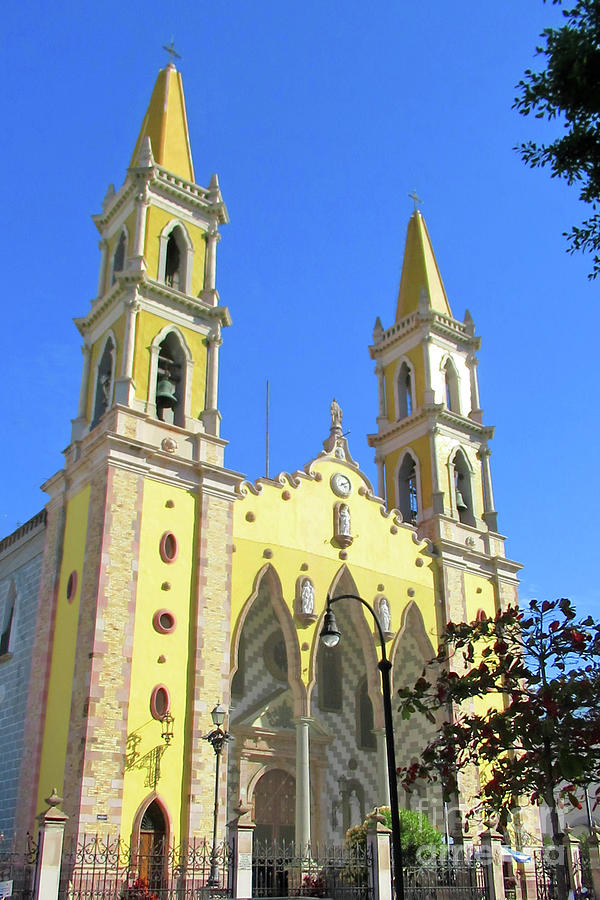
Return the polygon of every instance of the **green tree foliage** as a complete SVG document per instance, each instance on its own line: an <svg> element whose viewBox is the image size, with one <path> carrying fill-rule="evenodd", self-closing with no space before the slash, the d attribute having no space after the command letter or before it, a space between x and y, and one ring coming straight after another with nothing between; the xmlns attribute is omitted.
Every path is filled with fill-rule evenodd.
<svg viewBox="0 0 600 900"><path fill-rule="evenodd" d="M400 808L399 815L403 860L404 865L415 865L417 861L417 851L422 847L429 847L434 853L441 847L442 837L437 828L432 825L424 813ZM346 834L346 845L350 848L357 846L366 847L368 817L362 824L350 828ZM377 812L384 817L386 827L391 828L391 811L389 807L380 807Z"/></svg>
<svg viewBox="0 0 600 900"><path fill-rule="evenodd" d="M579 0L563 10L564 24L559 28L545 28L541 36L543 42L536 51L545 58L545 68L541 71L526 70L524 77L517 86L519 93L513 106L522 114L559 122L563 127L563 134L548 144L528 141L517 148L526 164L532 167L549 167L553 177L559 177L579 186L579 198L592 206L592 215L564 234L568 240L568 252L583 251L593 254L593 269L588 277L595 278L600 272L600 215L597 211L600 197L600 0ZM553 5L562 5L563 0L552 0Z"/></svg>
<svg viewBox="0 0 600 900"><path fill-rule="evenodd" d="M562 842L556 802L563 797L579 808L577 785L600 782L600 626L589 617L580 619L567 598L554 601L532 602L528 613L511 606L491 617L469 623L447 624L436 658L430 662L414 686L399 691L403 719L420 712L435 723L443 711L447 716L435 740L426 747L419 762L397 770L407 790L418 779L441 780L447 799L457 792L457 773L472 764L482 767L481 801L475 809L484 813L495 812L505 825L512 809L528 802L536 805L545 802L550 809L554 842Z"/></svg>

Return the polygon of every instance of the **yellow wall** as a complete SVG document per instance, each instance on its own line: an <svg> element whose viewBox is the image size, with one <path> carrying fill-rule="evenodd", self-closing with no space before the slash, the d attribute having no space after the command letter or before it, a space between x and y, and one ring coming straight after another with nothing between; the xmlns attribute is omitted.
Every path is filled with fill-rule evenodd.
<svg viewBox="0 0 600 900"><path fill-rule="evenodd" d="M136 328L136 336L133 367L133 376L136 387L136 397L145 402L148 396L148 383L150 371L150 349L153 341L157 335L165 326L169 324L170 320L145 311L138 313ZM178 326L180 331L184 336L194 361L192 379L193 378L190 415L195 418L203 411L205 399L206 357L206 348L204 336L197 332Z"/></svg>
<svg viewBox="0 0 600 900"><path fill-rule="evenodd" d="M41 758L37 808L41 809L50 784L62 795L70 717L75 655L88 517L90 490L89 485L67 502L63 554L58 585L54 640L48 688L48 697ZM72 571L77 572L77 588L70 602L66 598L67 582ZM83 709L78 713L83 716Z"/></svg>
<svg viewBox="0 0 600 900"><path fill-rule="evenodd" d="M163 230L175 217L169 212L151 205L148 210L146 226L145 257L149 278L158 279L158 270L160 250L160 235ZM204 282L204 268L205 242L203 238L204 230L182 218L181 220L185 225L188 234L194 248L191 288L191 294L196 296L202 291Z"/></svg>
<svg viewBox="0 0 600 900"><path fill-rule="evenodd" d="M412 536L412 529L403 525L395 526L392 518L382 516L379 504L358 494L358 488L365 485L362 477L350 468L336 461L324 460L314 463L314 470L322 475L322 481L302 479L299 488L266 485L259 496L249 494L234 505L234 538L236 549L233 559L232 590L232 636L236 633L240 614L252 593L256 575L269 562L281 580L283 597L293 615L297 579L302 576L310 577L315 587L315 612L321 615L325 606L327 593L337 572L346 564L361 596L371 603L380 592L378 586L383 582L385 595L390 602L394 627L398 628L407 605L413 602L420 608L428 634L437 634L433 565L422 545L415 545ZM330 488L330 476L339 470L348 476L353 484L352 494L345 501L350 509L354 542L347 550L347 560L340 560L340 548L332 545L334 505L340 500ZM306 686L313 677L312 667L319 627L317 623L306 626L296 620L299 646L309 646L301 652L301 678ZM369 630L373 631L374 624L367 611L365 616ZM264 558L264 549L272 550L272 558ZM290 500L282 499L283 491L290 491ZM247 521L248 512L255 516L255 521Z"/></svg>
<svg viewBox="0 0 600 900"><path fill-rule="evenodd" d="M136 750L138 762L156 747L165 747L161 734L161 723L153 719L150 712L150 696L155 685L164 684L169 690L171 698L171 713L174 717L174 738L162 757L157 792L164 800L172 819L175 843L179 842L181 817L185 812L181 789L186 746L186 702L190 632L189 608L194 587L194 564L196 501L191 492L146 479L144 486L137 596L127 729L130 749L138 738ZM128 766L124 774L123 801L121 831L129 836L136 811L153 789L143 784L148 770L143 766ZM176 534L178 542L178 557L172 564L163 562L159 553L160 537L169 529ZM166 635L158 633L153 626L153 615L157 609L167 609L175 614L177 622L175 631ZM171 584L170 591L160 588L165 581ZM158 661L161 654L167 659L162 664ZM172 508L166 506L168 500L175 502Z"/></svg>

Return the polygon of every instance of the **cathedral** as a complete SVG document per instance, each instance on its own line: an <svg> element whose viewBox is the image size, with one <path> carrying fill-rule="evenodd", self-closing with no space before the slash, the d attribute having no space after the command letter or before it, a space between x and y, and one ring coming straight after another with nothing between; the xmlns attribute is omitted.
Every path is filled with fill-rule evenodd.
<svg viewBox="0 0 600 900"><path fill-rule="evenodd" d="M5 749L0 799L0 828L8 841L22 841L55 788L71 834L119 835L133 846L160 838L172 844L212 833L216 758L206 736L216 704L227 709L226 728L233 738L224 751L218 784L218 834L234 816L246 816L260 840L342 843L347 829L389 801L377 630L361 604L348 599L335 605L341 642L331 649L318 640L328 596L359 595L377 610L392 668L393 689L413 683L436 650L439 634L448 620L470 620L517 602L518 564L506 558L493 498L489 444L494 428L484 424L476 378L479 340L469 311L461 322L453 316L423 216L416 208L409 221L397 304L376 320L369 351L376 367L376 429L369 437L379 477L373 486L354 460L343 430L343 411L335 400L323 414L313 459L294 472L250 482L228 467L219 409L219 349L233 320L218 291L217 249L228 215L216 174L202 187L195 180L181 75L172 63L159 72L121 188L109 187L95 220L101 247L97 296L76 322L82 341L81 390L63 468L43 485L48 501L40 513L0 542L0 722L12 741ZM435 732L435 725L416 719L401 721L394 704L397 763L413 762ZM443 811L440 788L425 786L401 802L422 809L441 830ZM458 808L466 808L479 789L476 770L462 777ZM458 841L462 826L458 814L445 824Z"/></svg>

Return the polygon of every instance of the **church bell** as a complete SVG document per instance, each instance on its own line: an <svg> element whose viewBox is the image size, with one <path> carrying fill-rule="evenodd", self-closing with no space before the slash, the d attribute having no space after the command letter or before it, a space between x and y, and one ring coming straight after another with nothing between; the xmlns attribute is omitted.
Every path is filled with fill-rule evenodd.
<svg viewBox="0 0 600 900"><path fill-rule="evenodd" d="M175 392L175 384L169 377L165 376L159 380L157 385L156 396L157 405L164 407L175 407L177 404L177 398Z"/></svg>
<svg viewBox="0 0 600 900"><path fill-rule="evenodd" d="M464 510L468 509L461 492L457 487L456 492L456 506L458 510Z"/></svg>

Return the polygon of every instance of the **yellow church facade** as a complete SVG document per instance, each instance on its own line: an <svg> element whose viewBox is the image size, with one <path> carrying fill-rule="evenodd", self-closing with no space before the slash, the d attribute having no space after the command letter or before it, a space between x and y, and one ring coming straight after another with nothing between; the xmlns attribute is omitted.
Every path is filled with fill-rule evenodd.
<svg viewBox="0 0 600 900"><path fill-rule="evenodd" d="M232 319L217 290L216 265L220 228L229 221L216 174L205 189L195 182L181 75L171 63L158 76L123 185L109 188L95 223L100 235L101 260L97 295L86 314L75 320L84 344L81 390L64 468L43 486L49 497L43 519L0 543L0 616L12 609L0 676L8 678L16 657L23 562L39 560L29 647L26 703L21 704L21 748L5 826L18 838L31 829L53 787L59 792L70 833L119 834L136 847L143 833L175 843L212 833L215 760L205 735L211 728L211 708L223 702L231 735L219 784L219 830L236 815L254 823L260 839L342 842L346 829L389 800L376 633L360 604L342 600L335 609L343 639L334 651L320 645L319 634L328 595L357 594L373 605L383 626L395 688L413 682L433 654L445 621L471 619L517 601L517 564L506 558L494 507L488 445L494 430L483 425L477 383L477 337L468 312L463 323L453 318L423 217L417 209L410 219L395 321L387 330L377 319L370 348L378 385L377 431L371 436L379 482L373 487L350 454L337 401L323 412L323 434L315 436L315 458L298 471L252 482L226 467L218 401L219 349ZM434 733L434 725L396 718L395 736L398 764L413 761ZM403 801L426 811L435 823L461 837L460 815L444 824L440 789L426 787ZM478 790L476 770L463 778L456 807L464 810Z"/></svg>

